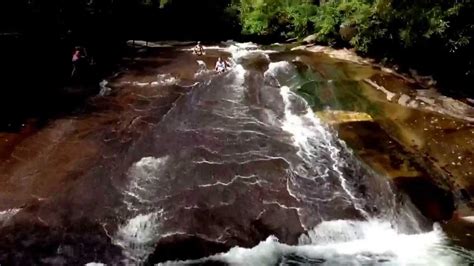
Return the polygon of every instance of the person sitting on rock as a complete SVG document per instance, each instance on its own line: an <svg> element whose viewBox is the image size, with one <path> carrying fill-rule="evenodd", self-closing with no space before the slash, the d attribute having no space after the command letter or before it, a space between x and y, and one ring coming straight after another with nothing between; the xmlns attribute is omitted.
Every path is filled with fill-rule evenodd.
<svg viewBox="0 0 474 266"><path fill-rule="evenodd" d="M196 46L194 47L193 52L195 54L199 56L204 55L204 51L203 46L202 46L200 41L198 41Z"/></svg>

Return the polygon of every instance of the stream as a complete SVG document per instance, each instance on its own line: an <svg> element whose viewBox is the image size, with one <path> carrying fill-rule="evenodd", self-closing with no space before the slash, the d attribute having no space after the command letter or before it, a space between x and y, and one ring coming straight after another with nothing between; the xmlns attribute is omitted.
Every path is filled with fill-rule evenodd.
<svg viewBox="0 0 474 266"><path fill-rule="evenodd" d="M474 261L472 242L468 230L455 234L446 225L455 208L469 212L469 178L473 176L472 157L474 112L471 107L430 91L413 89L396 76L376 68L309 51L257 46L253 44L229 43L206 47L206 56L196 57L185 44L152 44L139 48L134 58L124 58L124 70L101 83L102 92L76 113L55 119L40 128L24 128L20 133L0 133L0 264L11 265L142 265L203 265L461 265ZM232 61L232 67L225 73L217 74L212 70L218 56ZM424 185L414 189L410 180L427 180L435 186L428 196L420 192ZM438 129L448 134L458 134L456 138L436 133Z"/></svg>

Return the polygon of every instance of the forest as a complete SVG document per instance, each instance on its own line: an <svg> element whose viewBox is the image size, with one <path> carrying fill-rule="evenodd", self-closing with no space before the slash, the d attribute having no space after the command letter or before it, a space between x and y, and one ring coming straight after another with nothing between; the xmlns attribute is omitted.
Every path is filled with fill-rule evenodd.
<svg viewBox="0 0 474 266"><path fill-rule="evenodd" d="M61 100L62 104L58 104L58 91L69 82L71 51L75 45L85 46L96 61L96 69L89 82L96 84L98 78L113 70L117 61L125 52L125 44L128 39L159 40L199 40L214 42L230 39L252 41L260 43L295 41L312 34L312 41L324 45L353 48L362 55L375 58L385 64L396 65L406 72L411 68L425 75L433 75L439 86L452 95L472 96L470 85L473 81L474 15L474 1L450 0L329 0L198 0L194 1L176 0L72 0L5 0L0 2L0 51L4 88L1 93L2 118L13 109L16 116L27 116L31 110L40 110L45 113L56 112L56 108L68 108L71 102Z"/></svg>
<svg viewBox="0 0 474 266"><path fill-rule="evenodd" d="M468 95L473 95L469 88L473 81L474 27L474 1L446 0L342 0L319 1L299 0L263 0L259 1L243 0L233 2L233 6L238 12L243 32L247 34L268 35L277 38L300 38L313 33L313 40L322 44L338 47L351 47L361 54L379 59L383 63L397 64L406 70L410 68L416 69L427 75L433 75L449 93Z"/></svg>

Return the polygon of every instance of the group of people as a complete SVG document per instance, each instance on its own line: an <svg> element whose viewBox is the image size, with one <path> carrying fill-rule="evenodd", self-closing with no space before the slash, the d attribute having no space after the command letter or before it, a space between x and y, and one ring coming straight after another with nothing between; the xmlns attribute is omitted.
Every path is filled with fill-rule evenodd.
<svg viewBox="0 0 474 266"><path fill-rule="evenodd" d="M71 78L80 77L82 71L87 65L91 64L90 59L87 54L87 52L85 48L78 46L76 46L73 51L71 63L72 63L72 67ZM219 57L216 63L214 70L218 73L223 73L227 71L231 66L229 62L220 57ZM193 54L200 56L206 55L203 47L200 40L193 49Z"/></svg>
<svg viewBox="0 0 474 266"><path fill-rule="evenodd" d="M224 60L220 57L219 57L216 63L215 67L215 71L218 73L222 73L226 72L229 67L230 69L230 65L228 61Z"/></svg>
<svg viewBox="0 0 474 266"><path fill-rule="evenodd" d="M220 57L219 57L216 63L215 67L215 71L218 73L222 73L226 72L229 67L230 69L230 63ZM200 56L205 55L205 52L203 47L200 41L198 41L196 45L193 49L193 54Z"/></svg>

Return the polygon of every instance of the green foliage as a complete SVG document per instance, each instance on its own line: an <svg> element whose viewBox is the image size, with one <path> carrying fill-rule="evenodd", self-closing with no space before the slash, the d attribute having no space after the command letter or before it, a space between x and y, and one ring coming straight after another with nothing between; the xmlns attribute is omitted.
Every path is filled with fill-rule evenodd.
<svg viewBox="0 0 474 266"><path fill-rule="evenodd" d="M163 8L169 1L170 0L160 0L160 7Z"/></svg>
<svg viewBox="0 0 474 266"><path fill-rule="evenodd" d="M332 1L325 4L320 7L316 16L311 19L315 25L318 40L322 42L333 43L340 39L340 35L339 30L342 25L349 27L354 27L357 25L362 25L366 24L370 17L372 8L368 1L360 0L355 0L351 1Z"/></svg>
<svg viewBox="0 0 474 266"><path fill-rule="evenodd" d="M468 45L472 36L473 20L465 17L463 22L455 28L453 24L459 24L459 18L467 11L473 11L473 5L472 1L438 0L429 1L421 0L331 0L319 6L308 0L242 0L233 2L233 7L239 10L243 32L249 34L267 35L296 36L302 37L306 34L316 32L319 41L329 43L340 42L340 26L353 27L358 31L350 42L355 48L365 52L369 51L375 40L384 39L388 41L395 42L404 47L412 47L426 40L451 37L446 44L451 46L452 50Z"/></svg>
<svg viewBox="0 0 474 266"><path fill-rule="evenodd" d="M242 0L234 2L233 7L239 11L243 32L248 34L267 35L279 35L285 37L291 37L300 36L309 32L311 28L311 23L310 19L316 12L316 7L308 0Z"/></svg>
<svg viewBox="0 0 474 266"><path fill-rule="evenodd" d="M443 67L443 63L450 64L450 71L446 76L453 74L460 79L474 79L474 57L472 51L474 51L474 1L464 0L341 0L316 1L295 0L234 0L233 8L239 10L243 32L247 34L272 36L293 37L302 37L315 32L317 41L324 44L343 46L351 46L360 52L381 58L396 58L407 64L433 74L446 72Z"/></svg>

